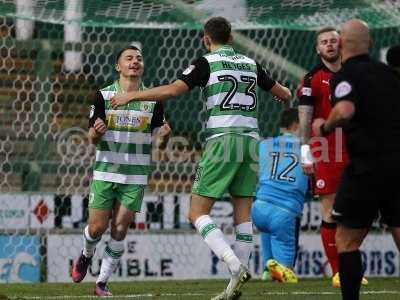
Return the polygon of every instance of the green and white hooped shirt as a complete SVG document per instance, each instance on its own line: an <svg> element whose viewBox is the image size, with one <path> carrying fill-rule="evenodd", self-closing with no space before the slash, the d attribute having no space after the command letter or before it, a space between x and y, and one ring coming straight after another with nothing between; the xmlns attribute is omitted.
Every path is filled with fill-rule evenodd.
<svg viewBox="0 0 400 300"><path fill-rule="evenodd" d="M258 119L257 86L262 88L263 90L268 91L275 85L275 81L271 79L268 73L257 63L253 60L243 55L236 53L230 45L225 45L193 62L182 74L179 78L185 82L191 90L195 86L202 87L207 109L206 134L206 138L209 139L229 133L236 133L251 136L255 138L259 138Z"/></svg>
<svg viewBox="0 0 400 300"><path fill-rule="evenodd" d="M93 127L96 119L100 118L107 124L107 130L98 143L96 147L96 157L93 172L93 179L124 184L133 184L146 185L151 171L151 146L152 138L151 133L154 128L162 126L164 117L162 103L151 101L134 101L114 109L110 106L110 100L115 94L123 92L117 81L112 84L100 90L96 94L95 99L90 112L89 127ZM144 89L143 83L141 85L139 91Z"/></svg>

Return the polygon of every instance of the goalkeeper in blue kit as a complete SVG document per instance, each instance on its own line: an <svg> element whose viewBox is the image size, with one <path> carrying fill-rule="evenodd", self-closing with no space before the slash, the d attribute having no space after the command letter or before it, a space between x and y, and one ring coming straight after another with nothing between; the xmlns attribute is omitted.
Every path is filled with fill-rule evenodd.
<svg viewBox="0 0 400 300"><path fill-rule="evenodd" d="M260 167L259 182L255 201L252 208L252 221L261 233L261 241L263 264L265 268L263 280L270 278L287 283L296 283L298 279L293 271L298 247L298 239L301 216L308 187L308 177L303 173L300 162L300 141L296 136L299 127L298 110L293 108L284 111L281 116L281 126L283 130L283 134L277 137L264 140L259 144L259 163Z"/></svg>

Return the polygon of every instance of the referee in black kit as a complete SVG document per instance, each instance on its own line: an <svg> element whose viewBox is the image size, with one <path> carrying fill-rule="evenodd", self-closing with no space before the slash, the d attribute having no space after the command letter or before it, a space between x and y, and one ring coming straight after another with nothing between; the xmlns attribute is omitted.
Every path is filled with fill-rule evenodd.
<svg viewBox="0 0 400 300"><path fill-rule="evenodd" d="M383 221L390 228L398 249L400 249L400 102L399 94L400 90L400 80L393 69L384 64L371 59L368 53L371 45L371 41L367 24L359 20L351 20L341 25L341 52L343 65L340 71L336 73L330 81L332 100L334 106L327 120L317 119L313 124L313 129L316 135L324 136L340 125L344 128L350 161L343 174L341 184L337 193L332 214L338 223L336 242L339 255L339 270L342 293L342 300L358 300L361 280L363 275L361 259L359 248L375 218L380 212Z"/></svg>

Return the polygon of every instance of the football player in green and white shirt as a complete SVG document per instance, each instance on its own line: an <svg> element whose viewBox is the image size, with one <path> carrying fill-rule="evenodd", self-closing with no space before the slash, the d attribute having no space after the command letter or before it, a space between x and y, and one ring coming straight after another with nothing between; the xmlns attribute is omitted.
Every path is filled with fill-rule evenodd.
<svg viewBox="0 0 400 300"><path fill-rule="evenodd" d="M83 235L84 245L81 255L73 265L71 276L74 282L79 282L83 280L86 274L97 244L100 240L102 235L108 228L111 220L111 238L106 247L102 261L100 273L96 283L95 294L99 296L110 296L107 283L118 264L124 251L124 240L135 213L140 211L144 192L151 170L151 155L152 131L156 128L160 127L157 134L160 139L167 139L171 131L168 124L164 123L164 114L162 104L151 100L143 102L131 102L113 109L109 100L117 93L124 93L145 90L141 79L144 71L143 57L140 50L134 46L129 46L122 49L117 56L116 70L119 74L119 79L112 84L98 91L95 96L94 103L91 108L89 123L89 139L96 144L96 157L93 169L93 179L90 186L89 205L89 219Z"/></svg>
<svg viewBox="0 0 400 300"><path fill-rule="evenodd" d="M151 99L159 101L178 96L197 86L202 87L206 102L208 115L206 126L207 142L197 169L193 186L189 218L212 251L227 264L232 276L227 288L214 299L230 299L239 297L241 287L250 277L247 267L252 246L252 224L250 220L251 207L257 181L257 147L259 135L257 115L258 117L257 87L270 92L275 96L283 100L288 100L292 97L290 91L272 79L262 67L252 59L236 52L230 44L232 39L230 22L221 17L212 18L205 24L203 42L210 53L196 60L182 74L179 79L168 85L161 86L144 91L115 95L111 101L113 107L139 101L147 101ZM236 236L234 251L225 240L222 231L218 228L209 215L214 202L222 197L226 190L232 195Z"/></svg>

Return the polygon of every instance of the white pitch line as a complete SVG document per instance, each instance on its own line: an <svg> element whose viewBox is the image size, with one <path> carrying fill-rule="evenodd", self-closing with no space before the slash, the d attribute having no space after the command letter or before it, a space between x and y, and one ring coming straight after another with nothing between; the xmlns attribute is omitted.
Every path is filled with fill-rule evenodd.
<svg viewBox="0 0 400 300"><path fill-rule="evenodd" d="M293 292L284 292L285 295L333 295L340 294L340 292L310 292L298 291L300 292L295 291ZM383 290L379 291L361 291L360 294L369 295L388 294L400 294L400 291L392 291Z"/></svg>
<svg viewBox="0 0 400 300"><path fill-rule="evenodd" d="M177 293L173 293L153 294L147 293L149 294L118 295L107 297L111 299L129 299L142 298L163 297L169 297L186 296L190 297L199 296L209 296L212 294L198 293L183 293L181 294ZM11 296L7 299L44 299L42 300L49 299L47 300L56 299L89 299L96 298L95 296L85 295L80 296L76 295L75 296L67 295L62 295L58 296ZM299 295L297 296L324 295L337 295L341 292L314 292L294 291L291 292L265 292L259 294L261 295L278 296ZM361 294L366 295L370 295L393 294L400 295L400 291L380 290L375 291L361 291Z"/></svg>

